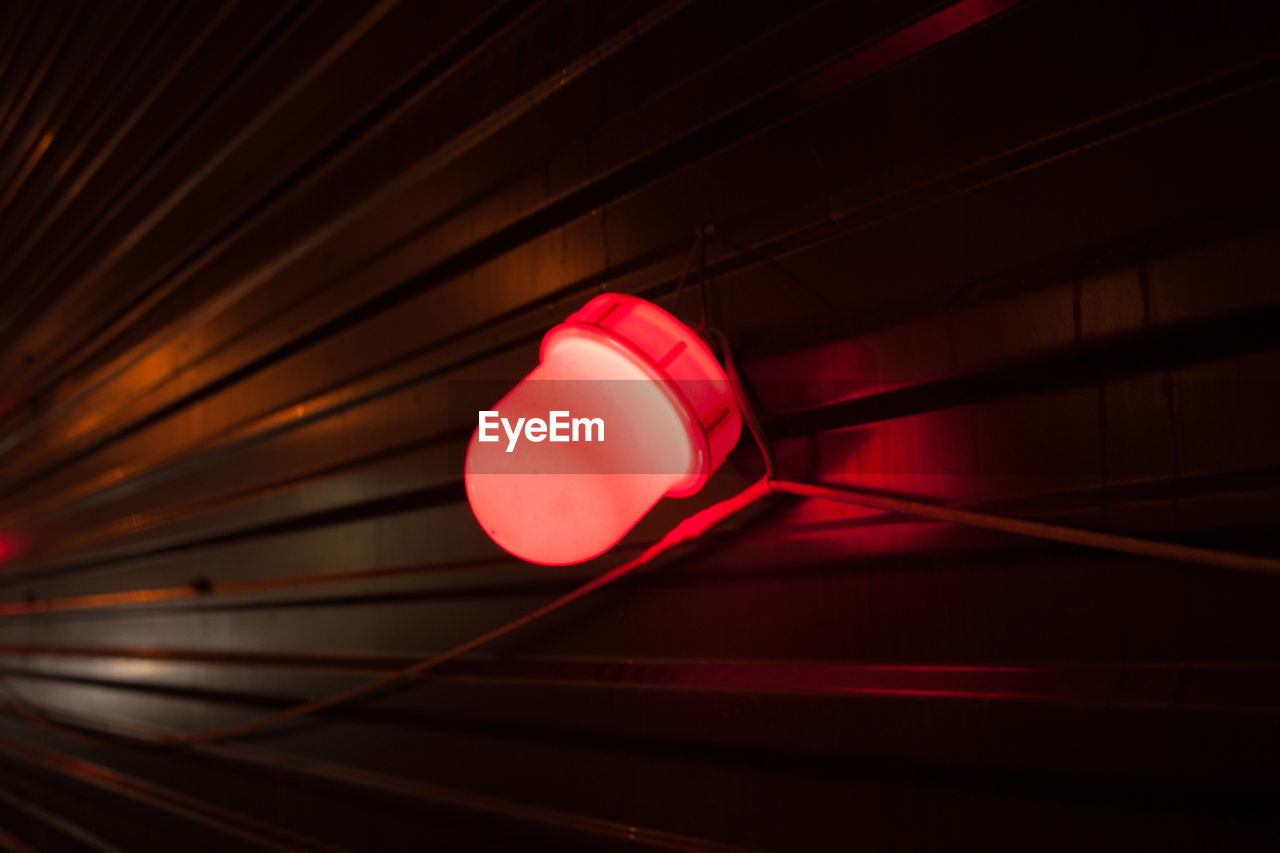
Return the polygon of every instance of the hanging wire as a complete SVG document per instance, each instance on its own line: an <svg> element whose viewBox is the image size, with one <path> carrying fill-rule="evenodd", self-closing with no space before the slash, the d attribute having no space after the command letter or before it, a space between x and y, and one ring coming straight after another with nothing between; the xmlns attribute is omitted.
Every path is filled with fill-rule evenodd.
<svg viewBox="0 0 1280 853"><path fill-rule="evenodd" d="M694 241L676 289L672 314L679 317L682 293L696 259L698 274L698 292L699 320L695 329L699 335L705 335L707 328L709 311L708 306L708 287L709 281L706 262L706 250L707 238L715 234L714 224L708 221L696 229Z"/></svg>
<svg viewBox="0 0 1280 853"><path fill-rule="evenodd" d="M771 491L889 511L929 519L1102 549L1246 572L1280 575L1280 559L1184 545L1064 526L934 504L882 494L849 486L829 486L782 480L771 480Z"/></svg>
<svg viewBox="0 0 1280 853"><path fill-rule="evenodd" d="M705 333L708 321L708 280L706 266L706 253L707 235L714 235L714 227L709 221L699 229L698 245L699 265L698 273L700 318L696 331L700 335Z"/></svg>
<svg viewBox="0 0 1280 853"><path fill-rule="evenodd" d="M710 335L719 345L736 401L765 462L769 491L878 509L928 519L1101 549L1245 572L1280 575L1280 559L1088 530L940 505L848 486L814 484L777 479L776 459L751 396L738 370L731 348L722 332L712 329Z"/></svg>
<svg viewBox="0 0 1280 853"><path fill-rule="evenodd" d="M714 238L722 242L741 256L745 256L754 262L758 262L794 287L823 304L829 311L838 312L842 310L826 295L791 270L766 249L759 247L748 247L729 235L723 227L714 227L711 232Z"/></svg>
<svg viewBox="0 0 1280 853"><path fill-rule="evenodd" d="M772 446L768 440L758 414L758 410L740 373L731 348L724 334L719 329L710 329L706 335L717 343L738 407L760 452L765 465L765 479L772 482L776 474L776 459Z"/></svg>
<svg viewBox="0 0 1280 853"><path fill-rule="evenodd" d="M681 296L689 275L693 268L695 262L698 258L703 244L704 236L704 229L700 227L695 231L695 237L675 292L672 314L679 316L680 312Z"/></svg>
<svg viewBox="0 0 1280 853"><path fill-rule="evenodd" d="M664 536L636 557L592 579L553 601L454 647L400 670L329 695L235 724L193 732L148 736L128 736L112 733L111 739L137 740L151 744L174 745L190 745L224 740L257 732L288 721L315 714L369 695L401 682L420 676L458 657L495 641L547 616L651 563L659 557L681 545L699 537L769 494L768 481L761 479L734 496L704 509L683 520ZM19 716L38 721L47 728L66 729L83 736L83 727L65 725L30 707L23 708L17 703L0 701L0 705Z"/></svg>

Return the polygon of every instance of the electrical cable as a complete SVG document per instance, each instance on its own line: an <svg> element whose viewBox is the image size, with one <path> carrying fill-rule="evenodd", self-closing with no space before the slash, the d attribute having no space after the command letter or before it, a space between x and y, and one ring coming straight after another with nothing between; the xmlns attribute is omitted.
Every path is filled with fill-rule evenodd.
<svg viewBox="0 0 1280 853"><path fill-rule="evenodd" d="M764 429L757 412L757 408L741 375L729 344L724 334L716 329L709 329L706 335L717 343L738 407L761 454L765 465L765 480L772 481L776 474L776 458L771 445L767 439Z"/></svg>
<svg viewBox="0 0 1280 853"><path fill-rule="evenodd" d="M1191 546L1051 524L1006 516L990 514L885 495L853 487L821 485L781 480L770 480L770 491L873 508L941 521L1102 549L1246 572L1280 575L1280 559Z"/></svg>
<svg viewBox="0 0 1280 853"><path fill-rule="evenodd" d="M1232 570L1280 576L1280 559L1200 547L1070 527L928 503L843 485L838 486L795 482L776 478L776 458L724 335L716 329L707 333L718 342L738 405L766 464L765 478L771 491L877 509L924 518L1095 548Z"/></svg>
<svg viewBox="0 0 1280 853"><path fill-rule="evenodd" d="M712 505L686 518L659 540L636 557L594 578L556 599L517 618L445 651L400 670L329 695L235 724L193 732L143 737L112 735L112 740L139 740L150 744L171 745L189 745L219 741L246 735L298 718L311 715L366 696L397 683L419 676L456 658L508 635L628 575L682 544L702 536L714 527L745 509L770 493L767 480L761 479L734 496ZM79 727L71 727L35 713L44 726L80 732ZM34 712L17 709L13 703L0 702L0 706L30 719Z"/></svg>
<svg viewBox="0 0 1280 853"><path fill-rule="evenodd" d="M1280 559L1200 547L1070 527L928 503L843 485L837 486L788 481L776 479L776 460L748 391L739 373L731 351L723 334L715 329L708 333L719 343L737 402L765 461L767 480L771 491L877 509L952 523L1107 550L1245 572L1280 575Z"/></svg>
<svg viewBox="0 0 1280 853"><path fill-rule="evenodd" d="M673 301L673 314L678 316L680 312L680 303L683 290L694 264L698 257L700 249L703 243L704 229L700 227L695 233L695 238L692 245L676 289Z"/></svg>
<svg viewBox="0 0 1280 853"><path fill-rule="evenodd" d="M696 331L700 336L706 332L708 320L708 280L706 268L706 235L714 235L714 226L709 221L700 228L697 244L699 269L698 270L700 319Z"/></svg>
<svg viewBox="0 0 1280 853"><path fill-rule="evenodd" d="M1280 559L1070 527L928 503L844 485L837 486L778 480L776 458L758 415L758 410L740 373L725 334L710 328L704 335L717 343L739 408L765 462L765 477L771 491L871 508L940 521L1095 548L1253 573L1280 575ZM708 225L706 231L742 251L748 251L719 231ZM704 293L703 323L706 318ZM700 283L706 284L700 270Z"/></svg>

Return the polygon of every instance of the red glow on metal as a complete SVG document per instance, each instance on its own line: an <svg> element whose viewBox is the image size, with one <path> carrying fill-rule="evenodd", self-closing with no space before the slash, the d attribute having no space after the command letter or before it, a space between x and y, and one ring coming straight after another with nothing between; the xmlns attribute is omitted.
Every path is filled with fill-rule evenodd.
<svg viewBox="0 0 1280 853"><path fill-rule="evenodd" d="M796 97L802 102L820 99L847 87L855 82L987 21L1021 4L1027 0L961 0L930 15L888 37L865 48L802 81L796 88Z"/></svg>
<svg viewBox="0 0 1280 853"><path fill-rule="evenodd" d="M530 562L559 565L582 562L610 550L661 498L695 494L737 441L742 424L727 377L702 339L676 318L646 300L616 293L598 296L543 337L540 364L491 408L512 423L561 411L602 420L601 440L587 443L531 439L523 443L482 439L479 428L472 436L465 463L465 485L471 508L486 533L508 552Z"/></svg>

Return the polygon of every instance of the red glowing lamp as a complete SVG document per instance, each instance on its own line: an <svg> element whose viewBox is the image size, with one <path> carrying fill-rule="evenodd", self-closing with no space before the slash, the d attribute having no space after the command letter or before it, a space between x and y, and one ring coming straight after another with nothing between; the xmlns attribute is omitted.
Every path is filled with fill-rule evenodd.
<svg viewBox="0 0 1280 853"><path fill-rule="evenodd" d="M686 496L697 492L738 440L742 423L727 376L701 339L679 320L650 302L623 294L598 296L546 334L541 345L540 363L488 412L480 414L465 457L465 485L470 505L483 530L501 547L525 561L551 565L575 564L611 549L661 498Z"/></svg>

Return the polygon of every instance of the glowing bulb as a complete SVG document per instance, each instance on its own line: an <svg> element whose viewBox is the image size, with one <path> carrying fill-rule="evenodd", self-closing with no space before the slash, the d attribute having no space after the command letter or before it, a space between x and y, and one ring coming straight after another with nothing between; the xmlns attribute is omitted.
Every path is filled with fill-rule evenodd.
<svg viewBox="0 0 1280 853"><path fill-rule="evenodd" d="M700 338L680 321L648 301L618 293L597 297L547 333L542 342L539 365L486 413L480 413L466 454L465 485L470 505L481 526L497 544L524 561L556 565L583 562L611 549L663 497L695 494L739 439L741 423L728 378Z"/></svg>

